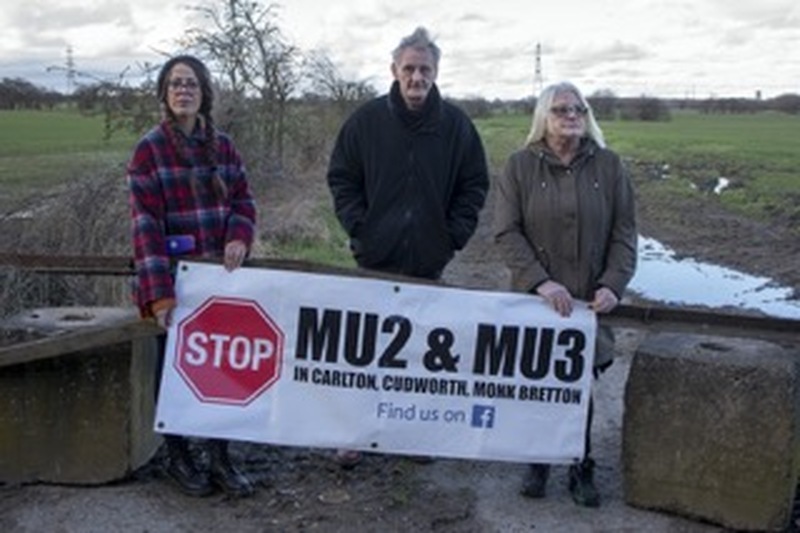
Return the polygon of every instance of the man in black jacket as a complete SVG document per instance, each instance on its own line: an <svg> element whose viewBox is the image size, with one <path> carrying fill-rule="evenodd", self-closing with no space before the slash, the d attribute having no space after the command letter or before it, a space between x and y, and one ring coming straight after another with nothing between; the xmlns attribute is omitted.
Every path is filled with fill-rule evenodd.
<svg viewBox="0 0 800 533"><path fill-rule="evenodd" d="M395 80L389 93L367 103L355 111L342 127L331 156L327 177L338 218L349 236L352 251L359 267L437 280L456 250L462 249L475 230L488 188L488 173L483 146L473 124L461 110L442 99L435 83L441 51L424 28L418 28L413 34L403 39L393 53L392 72Z"/></svg>
<svg viewBox="0 0 800 533"><path fill-rule="evenodd" d="M354 112L340 129L330 161L327 176L338 219L350 238L350 247L359 267L429 279L438 279L454 252L464 247L477 226L479 213L484 204L489 184L485 154L480 138L471 121L460 109L442 99L435 83L441 51L422 27L403 39L393 52L391 68L394 80L389 93L366 103ZM342 466L352 467L361 459L359 453L341 449L336 456Z"/></svg>

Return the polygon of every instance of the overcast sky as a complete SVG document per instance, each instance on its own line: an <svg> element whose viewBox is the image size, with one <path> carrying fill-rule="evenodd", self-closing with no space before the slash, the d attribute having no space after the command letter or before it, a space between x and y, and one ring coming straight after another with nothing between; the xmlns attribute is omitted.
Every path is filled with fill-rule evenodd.
<svg viewBox="0 0 800 533"><path fill-rule="evenodd" d="M787 92L800 93L800 2L793 0L561 0L546 2L519 0L280 0L277 23L288 39L302 50L324 49L348 78L370 81L381 93L390 85L390 51L418 25L427 26L443 51L438 82L446 96L522 99L533 94L537 43L541 46L541 72L545 83L571 79L588 94L606 88L621 96L652 95L666 97L753 97L759 90L765 99ZM102 78L115 78L127 65L134 69L143 62L157 63L163 60L159 53L173 53L185 29L197 24L196 13L186 7L201 5L204 0L3 0L0 16L0 77L21 77L43 86L64 89L65 72L46 68L65 65L67 47L71 45L77 70Z"/></svg>

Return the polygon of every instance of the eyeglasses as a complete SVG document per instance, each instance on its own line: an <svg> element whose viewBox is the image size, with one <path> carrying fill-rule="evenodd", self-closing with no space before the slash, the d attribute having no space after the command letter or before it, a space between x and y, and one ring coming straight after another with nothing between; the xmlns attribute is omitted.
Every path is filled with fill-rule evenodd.
<svg viewBox="0 0 800 533"><path fill-rule="evenodd" d="M168 82L168 86L171 90L176 91L180 90L181 88L185 88L191 91L195 91L199 88L199 84L197 80L189 78L187 79L176 78L172 79Z"/></svg>
<svg viewBox="0 0 800 533"><path fill-rule="evenodd" d="M556 106L550 108L550 112L557 116L561 117L565 117L573 113L577 116L584 116L588 113L588 109L580 105L569 106L566 105L562 106Z"/></svg>

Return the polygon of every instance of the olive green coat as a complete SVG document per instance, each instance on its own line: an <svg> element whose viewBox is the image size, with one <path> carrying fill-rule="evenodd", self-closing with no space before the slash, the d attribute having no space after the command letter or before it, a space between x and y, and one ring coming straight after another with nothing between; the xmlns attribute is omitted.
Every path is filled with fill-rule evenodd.
<svg viewBox="0 0 800 533"><path fill-rule="evenodd" d="M599 147L592 140L584 139L574 160L567 167L541 142L517 151L510 156L496 189L494 220L495 237L505 262L510 269L512 290L532 293L543 281L552 280L565 286L574 298L591 302L597 289L605 285L621 298L635 271L637 250L634 195L629 176L620 159L614 152ZM611 361L613 347L599 343L594 366L601 366ZM598 333L598 338L609 332Z"/></svg>

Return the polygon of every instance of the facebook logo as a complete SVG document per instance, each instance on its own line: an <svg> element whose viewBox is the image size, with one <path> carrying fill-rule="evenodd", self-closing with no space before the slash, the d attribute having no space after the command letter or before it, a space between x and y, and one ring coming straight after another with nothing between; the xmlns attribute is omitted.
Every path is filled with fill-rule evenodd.
<svg viewBox="0 0 800 533"><path fill-rule="evenodd" d="M486 405L473 405L472 412L471 426L478 428L493 428L495 417L495 407Z"/></svg>

